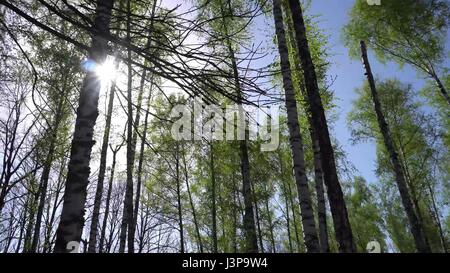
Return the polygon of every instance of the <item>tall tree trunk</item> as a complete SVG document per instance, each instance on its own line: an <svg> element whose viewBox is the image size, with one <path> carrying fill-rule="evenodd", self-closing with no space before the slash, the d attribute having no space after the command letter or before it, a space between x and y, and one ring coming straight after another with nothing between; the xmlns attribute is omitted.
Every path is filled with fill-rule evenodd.
<svg viewBox="0 0 450 273"><path fill-rule="evenodd" d="M251 187L250 172L250 168L248 156L247 140L241 140L240 143L241 170L243 181L244 211L244 219L243 219L245 239L246 244L245 252L250 253L257 253L258 251L255 222L254 217L253 204L252 200Z"/></svg>
<svg viewBox="0 0 450 273"><path fill-rule="evenodd" d="M176 147L175 153L176 167L176 183L177 203L178 217L179 222L180 242L180 253L185 253L184 238L183 220L182 215L181 193L181 185L180 180L179 165L179 145L177 142Z"/></svg>
<svg viewBox="0 0 450 273"><path fill-rule="evenodd" d="M142 178L142 169L143 161L142 163L144 147L145 138L144 136L141 140L140 154L138 172L138 178L137 185L136 196L133 215L132 224L128 226L129 231L128 236L128 241L133 241L134 243L134 238L136 229L138 214L141 190ZM134 163L134 161L137 142L138 129L140 121L140 115L143 97L143 93L147 74L145 68L141 74L140 85L138 96L136 115L134 122L135 128L133 135L132 148L132 158ZM151 39L153 28L155 11L156 7L157 0L153 0L151 19L149 28L149 33L147 39L146 48L150 48L151 44ZM148 103L145 117L144 134L146 134L147 125L148 121L149 107ZM153 83L151 83L149 101L150 102L151 91Z"/></svg>
<svg viewBox="0 0 450 273"><path fill-rule="evenodd" d="M111 145L110 147L111 149L113 154L112 163L109 180L108 185L108 189L106 199L105 210L103 218L103 224L102 224L100 240L99 245L99 252L102 253L103 251L103 247L105 239L107 222L108 217L109 213L111 198L113 185L114 175L116 163L116 156L121 146L120 144L116 149L112 149Z"/></svg>
<svg viewBox="0 0 450 273"><path fill-rule="evenodd" d="M123 209L120 237L119 252L124 253L127 239L127 231L129 226L133 224L133 172L134 162L133 139L133 120L132 97L132 74L133 72L131 64L131 57L132 59L131 49L128 49L127 57L128 61L128 75L127 98L127 133L126 172L126 188ZM127 41L131 43L131 4L131 0L127 0ZM134 239L129 236L128 239L128 253L134 253Z"/></svg>
<svg viewBox="0 0 450 273"><path fill-rule="evenodd" d="M290 206L292 211L292 219L294 227L294 230L297 248L297 252L300 253L302 252L301 241L299 235L299 229L298 229L296 208L294 204L295 198L294 194L293 194L290 181L287 181L287 186L289 197Z"/></svg>
<svg viewBox="0 0 450 273"><path fill-rule="evenodd" d="M311 140L313 144L314 161L315 183L316 192L317 198L317 209L319 232L319 239L321 250L324 254L330 252L329 246L328 235L327 219L326 208L326 204L324 192L323 178L322 165L320 155L320 149L318 140L312 127L312 122L309 117L310 123L310 130Z"/></svg>
<svg viewBox="0 0 450 273"><path fill-rule="evenodd" d="M20 252L20 248L23 240L24 230L25 232L26 218L27 214L26 207L27 207L25 204L25 208L23 210L22 216L19 218L21 218L20 222L20 226L19 237L17 240L16 248L15 253L19 253Z"/></svg>
<svg viewBox="0 0 450 273"><path fill-rule="evenodd" d="M255 212L256 224L257 230L257 234L260 247L260 253L264 253L263 237L262 234L260 216L258 204L258 199L257 201L255 191L254 187L254 183L252 182L251 184L252 200L254 204Z"/></svg>
<svg viewBox="0 0 450 273"><path fill-rule="evenodd" d="M127 172L129 167L131 171L130 179L130 183L127 173L127 191L131 191L131 195L125 195L130 197L125 199L124 206L128 207L131 202L131 208L132 212L131 214L127 213L128 221L126 227L128 230L128 253L134 253L134 239L138 215L134 214L139 203L141 184L140 186L141 181L137 181L136 190L136 195L133 206L133 176L134 164L136 155L137 135L137 131L139 126L140 118L140 114L142 103L142 96L143 86L145 79L145 69L142 76L140 92L139 90L137 101L138 99L135 120L131 119L132 121L133 132L131 140L131 154L129 163L127 163ZM138 175L138 180L141 180L143 177ZM128 157L128 150L127 152L127 159ZM129 246L131 242L132 246ZM129 97L131 100L131 95ZM141 166L142 169L142 163Z"/></svg>
<svg viewBox="0 0 450 273"><path fill-rule="evenodd" d="M34 229L34 233L32 242L30 252L35 252L38 250L38 246L40 234L40 231L44 207L46 201L49 176L55 155L55 150L57 143L57 136L59 129L63 116L64 107L66 98L65 95L67 87L67 81L65 81L62 87L62 91L59 98L54 121L52 125L49 129L52 132L51 135L48 152L45 160L40 182L39 201Z"/></svg>
<svg viewBox="0 0 450 273"><path fill-rule="evenodd" d="M30 177L31 180L28 186L30 190L27 194L27 198L26 200L25 207L27 218L27 222L25 232L24 241L23 252L30 252L33 236L33 228L35 221L35 216L37 203L39 196L39 190L36 189L37 185L35 177Z"/></svg>
<svg viewBox="0 0 450 273"><path fill-rule="evenodd" d="M297 215L301 218L301 213L297 214L296 208L296 207L294 204L294 198L295 198L291 190L290 186L289 184L288 188L291 193L290 194L291 198L290 198L292 214L293 214L293 220L295 236L296 240L298 254L304 252L304 249L302 247L302 242L299 235L301 231L299 231L299 227L297 223Z"/></svg>
<svg viewBox="0 0 450 273"><path fill-rule="evenodd" d="M389 127L385 119L379 99L375 83L367 55L367 50L364 41L361 41L361 47L362 59L365 70L365 74L368 80L375 111L377 116L378 124L383 137L384 143L388 151L393 169L395 173L395 178L400 194L401 199L409 221L411 232L414 238L417 250L420 252L429 252L431 251L429 247L426 243L419 222L418 218L414 209L408 189L401 163L399 159L398 154L394 146Z"/></svg>
<svg viewBox="0 0 450 273"><path fill-rule="evenodd" d="M147 104L145 117L144 122L144 126L141 139L139 155L138 163L137 176L137 185L135 202L134 206L133 219L133 223L129 230L129 236L134 237L136 229L138 218L139 206L141 193L142 183L142 178L144 158L145 146L147 131L148 124L148 120L151 96L152 83L151 82L149 95ZM143 86L143 82L141 82L141 86Z"/></svg>
<svg viewBox="0 0 450 273"><path fill-rule="evenodd" d="M439 210L436 203L435 196L433 188L430 183L430 181L427 181L427 186L430 194L433 211L434 216L435 220L438 227L441 243L442 248L445 253L448 253L447 243L445 235L445 232L443 231L442 224L440 219Z"/></svg>
<svg viewBox="0 0 450 273"><path fill-rule="evenodd" d="M100 155L100 164L98 178L93 210L92 218L91 223L88 250L89 253L93 253L96 252L97 237L98 233L98 228L100 209L101 206L106 168L107 155L109 142L109 137L111 128L112 114L114 102L115 93L116 89L116 82L114 79L111 84L105 124ZM120 63L118 59L114 59L114 66L117 71ZM123 10L124 0L120 0L119 5L119 11ZM116 47L114 50L115 51L119 50Z"/></svg>
<svg viewBox="0 0 450 273"><path fill-rule="evenodd" d="M414 206L414 210L416 213L419 225L422 230L423 237L426 245L430 247L430 251L432 251L429 242L426 232L424 224L422 209L419 203L419 198L413 178L411 177L404 149L404 145L401 138L398 139L399 157L399 161L405 176L406 185L410 192L412 201ZM393 138L393 144L395 141ZM395 143L394 146L395 148Z"/></svg>
<svg viewBox="0 0 450 273"><path fill-rule="evenodd" d="M90 231L89 243L88 248L88 252L92 253L96 252L96 247L100 209L102 201L103 189L103 185L105 177L106 167L107 152L108 148L110 131L111 127L113 105L114 101L115 87L115 80L111 86L109 96L108 108L106 118L105 128L103 136L101 151L100 156L100 165L97 185L94 203L93 213L91 222ZM115 67L118 68L118 62L116 62Z"/></svg>
<svg viewBox="0 0 450 273"><path fill-rule="evenodd" d="M245 252L250 253L258 253L258 245L257 241L256 230L253 207L253 203L251 191L250 167L248 154L247 131L245 127L245 131L246 131L244 140L239 140L239 152L241 163L241 169L243 184L244 210L244 217L243 221L245 242ZM224 33L229 56L233 72L234 81L238 103L240 104L239 111L240 117L245 117L241 105L243 100L243 96L240 84L238 68L235 55L228 32L226 22L224 22ZM221 13L224 18L232 12L231 10L225 11L221 0Z"/></svg>
<svg viewBox="0 0 450 273"><path fill-rule="evenodd" d="M232 239L233 249L233 253L237 253L238 251L237 235L238 223L238 196L237 184L236 182L235 175L233 172L232 176L233 194L233 230Z"/></svg>
<svg viewBox="0 0 450 273"><path fill-rule="evenodd" d="M139 244L138 253L142 253L145 245L148 240L146 236L147 236L147 228L149 223L149 219L150 210L148 205L146 206L145 207L145 211L142 212L143 215L140 220L141 231L139 235L139 241L138 246ZM150 194L147 190L146 192L147 197L146 195L147 200L150 200Z"/></svg>
<svg viewBox="0 0 450 273"><path fill-rule="evenodd" d="M0 185L2 186L0 192L0 215L2 215L2 211L5 205L6 201L6 197L8 193L11 188L9 184L11 182L11 178L14 174L13 166L15 154L15 151L19 148L15 147L18 127L19 127L19 122L21 110L21 103L15 106L10 113L10 117L15 111L15 118L13 124L11 125L13 128L10 133L11 138L8 144L8 137L5 137L4 141L7 145L4 145L4 151L2 157L3 157L2 172L0 178ZM9 131L8 128L6 128L7 132Z"/></svg>
<svg viewBox="0 0 450 273"><path fill-rule="evenodd" d="M215 175L214 154L214 150L212 142L210 144L210 160L211 182L211 201L212 207L211 205L212 221L212 233L213 249L213 253L217 253L218 250L217 245L217 220L216 199L216 180Z"/></svg>
<svg viewBox="0 0 450 273"><path fill-rule="evenodd" d="M270 240L272 249L272 253L276 253L275 239L274 234L274 224L273 224L269 206L270 198L269 199L269 194L267 194L267 188L264 183L264 190L267 195L267 197L264 201L265 207L267 213L268 229L269 227Z"/></svg>
<svg viewBox="0 0 450 273"><path fill-rule="evenodd" d="M422 230L422 232L425 244L430 248L430 251L432 251L429 243L428 236L427 236L424 224L422 209L420 206L415 186L408 173L408 171L406 167L406 164L401 164L405 166L404 171L405 169L404 175L405 173L407 187L410 189L411 198L414 206L414 210L416 213L418 221L419 226ZM400 157L400 162L402 162L402 160Z"/></svg>
<svg viewBox="0 0 450 273"><path fill-rule="evenodd" d="M195 206L193 201L191 192L190 187L188 175L186 160L185 155L185 149L183 144L182 143L183 154L182 152L183 167L185 179L185 182L187 190L189 201L191 208L193 216L193 220L196 234L198 243L198 246L200 253L203 253L203 246L199 227L197 217Z"/></svg>
<svg viewBox="0 0 450 273"><path fill-rule="evenodd" d="M62 211L55 244L55 252L67 252L72 250L67 248L68 243L74 241L80 243L84 222L84 207L86 199L86 193L90 171L89 165L92 147L94 143L93 138L93 128L98 115L98 103L100 88L100 80L96 75L95 71L88 71L83 83L81 90L73 140L72 144ZM113 0L97 0L97 4L96 15L93 28L93 33L109 33L109 28L111 13L113 6ZM107 52L107 40L97 34L94 34L92 38L92 45L89 54L91 59L98 64L103 63L106 58Z"/></svg>
<svg viewBox="0 0 450 273"><path fill-rule="evenodd" d="M338 242L340 252L355 252L356 249L354 243L343 193L338 178L333 149L329 133L324 109L320 95L314 64L313 64L306 34L306 30L302 10L298 0L289 0L289 4L294 27L299 57L302 65L307 94L308 101L315 132L317 132L322 162L322 167L329 200L335 228L336 238Z"/></svg>
<svg viewBox="0 0 450 273"><path fill-rule="evenodd" d="M288 239L289 251L291 253L293 253L293 247L291 235L290 223L289 206L289 200L287 195L287 191L288 190L284 189L285 205L286 212L285 218L286 216L286 226ZM284 187L286 187L285 184ZM284 185L284 182L283 183Z"/></svg>
<svg viewBox="0 0 450 273"><path fill-rule="evenodd" d="M109 222L109 229L110 231L108 235L108 239L105 239L105 247L106 253L110 253L113 247L114 251L118 245L117 241L114 247L113 246L113 242L115 230L118 224L115 222L117 221L120 209L120 206L118 206L114 203L118 203L122 202L120 201L122 193L119 189L112 197L114 198L113 201L113 205L112 211L111 218ZM117 206L115 208L114 205L115 205Z"/></svg>
<svg viewBox="0 0 450 273"><path fill-rule="evenodd" d="M223 207L218 211L222 212L220 214L220 226L222 227L221 232L222 232L221 237L222 235L223 248L222 252L224 253L228 253L230 252L229 247L229 241L227 236L226 235L226 230L225 226L226 221L225 219L228 215L228 211L226 211ZM224 204L221 193L222 192L220 183L219 185L218 183L216 193L219 193L215 196L217 196L217 201L219 205Z"/></svg>
<svg viewBox="0 0 450 273"><path fill-rule="evenodd" d="M13 207L10 209L9 214L10 214L8 223L6 223L6 225L8 228L7 234L5 234L6 236L6 242L5 246L3 250L3 253L7 253L9 252L9 248L11 244L12 240L14 236L15 229L14 222L15 217L14 213L15 213L16 204L14 203L13 202ZM2 241L5 242L5 240Z"/></svg>
<svg viewBox="0 0 450 273"><path fill-rule="evenodd" d="M439 90L446 101L449 105L450 107L450 97L446 89L446 88L440 79L435 72L431 73L432 78L434 79L439 89Z"/></svg>
<svg viewBox="0 0 450 273"><path fill-rule="evenodd" d="M286 221L286 225L288 240L290 254L291 253L293 252L293 248L291 234L290 225L289 206L289 202L290 196L288 196L288 192L286 182L284 178L284 167L282 155L280 150L278 150L278 158L280 166L280 177L282 185L283 194L284 196L285 206L286 211L285 213Z"/></svg>
<svg viewBox="0 0 450 273"><path fill-rule="evenodd" d="M320 156L320 149L319 142L316 136L315 136L313 127L314 127L312 119L310 115L308 115L308 120L309 126L310 136L312 140L312 146L314 157L315 186L317 197L318 205L317 203L318 210L319 240L321 251L325 253L329 252L328 231L326 208L326 203L323 180L323 174ZM288 17L287 24L287 30L289 34L290 44L293 50L293 54L298 57L298 54L296 49L294 31L292 20ZM294 69L297 71L301 71L301 66L300 62L298 58L294 58ZM300 91L304 97L307 97L303 81L300 81L299 86ZM289 6L286 0L283 4L283 8L289 11Z"/></svg>
<svg viewBox="0 0 450 273"><path fill-rule="evenodd" d="M27 210L29 211L28 214L28 222L26 227L24 239L24 243L23 252L28 253L32 251L30 251L32 239L33 233L32 235L34 223L34 213L35 213L33 208L28 207ZM29 206L32 204L28 205Z"/></svg>
<svg viewBox="0 0 450 273"><path fill-rule="evenodd" d="M273 9L276 32L281 63L281 68L283 79L283 85L285 92L285 101L288 118L287 124L289 129L291 150L293 155L294 175L296 181L302 218L302 223L304 234L304 240L308 252L320 252L319 243L316 230L311 198L306 173L302 137L298 120L297 106L294 87L292 81L288 49L286 41L280 0L273 0Z"/></svg>
<svg viewBox="0 0 450 273"><path fill-rule="evenodd" d="M43 247L43 253L47 253L50 252L51 246L51 238L53 227L54 222L56 217L56 213L61 200L60 201L59 197L62 191L64 184L63 186L64 181L63 174L65 170L66 164L66 160L64 157L60 165L56 193L53 202L52 210L45 235Z"/></svg>

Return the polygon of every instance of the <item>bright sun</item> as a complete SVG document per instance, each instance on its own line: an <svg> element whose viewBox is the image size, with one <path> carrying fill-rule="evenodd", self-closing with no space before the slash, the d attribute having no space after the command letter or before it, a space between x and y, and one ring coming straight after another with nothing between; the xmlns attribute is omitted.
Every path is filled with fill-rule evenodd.
<svg viewBox="0 0 450 273"><path fill-rule="evenodd" d="M101 64L95 67L95 72L97 76L98 76L102 83L106 83L116 78L116 71L114 62L114 58L108 56L104 63Z"/></svg>
<svg viewBox="0 0 450 273"><path fill-rule="evenodd" d="M89 72L94 72L95 74L100 80L103 84L106 84L115 79L117 75L115 67L114 58L110 56L108 56L105 61L101 64L97 64L96 62L91 59L87 58L82 61L81 66L84 71Z"/></svg>

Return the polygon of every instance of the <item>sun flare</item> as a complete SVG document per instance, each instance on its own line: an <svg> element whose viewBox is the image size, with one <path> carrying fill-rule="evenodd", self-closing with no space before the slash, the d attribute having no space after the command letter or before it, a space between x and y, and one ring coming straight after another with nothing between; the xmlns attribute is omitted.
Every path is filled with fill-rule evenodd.
<svg viewBox="0 0 450 273"><path fill-rule="evenodd" d="M106 83L116 78L116 71L114 62L114 58L110 57L106 57L108 58L101 64L97 66L96 65L95 72L97 76L98 76L102 83Z"/></svg>

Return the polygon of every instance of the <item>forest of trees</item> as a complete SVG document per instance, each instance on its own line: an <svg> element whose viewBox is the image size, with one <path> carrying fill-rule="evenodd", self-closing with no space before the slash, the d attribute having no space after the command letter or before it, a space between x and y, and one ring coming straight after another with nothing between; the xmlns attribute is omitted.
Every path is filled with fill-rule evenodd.
<svg viewBox="0 0 450 273"><path fill-rule="evenodd" d="M374 147L374 169L375 179L362 175L348 158L348 152L335 133L340 99L332 78L350 73L342 68L337 76L330 73L335 53L325 30L320 27L321 15L312 12L312 0L0 0L0 253L90 252L94 253L243 253L370 252L370 243L379 243L382 252L422 252L447 253L450 249L450 83L449 49L450 2L446 0L382 0L380 6L365 0L354 0L339 35L350 55L344 57L359 63L360 73L351 77L365 81L353 91L355 98L344 117L352 146L367 142ZM181 117L172 113L176 105L193 105L197 101L222 108L239 104L238 116L245 115L251 125L260 128L268 126L243 110L279 107L280 116L269 116L278 123L279 145L275 150L263 150L264 139L250 139L250 128L245 128L242 138L217 140L191 129L213 116L205 115L182 128L195 137L191 140L173 138L173 124ZM388 63L394 64L399 71L407 67L422 84L420 89L379 68Z"/></svg>

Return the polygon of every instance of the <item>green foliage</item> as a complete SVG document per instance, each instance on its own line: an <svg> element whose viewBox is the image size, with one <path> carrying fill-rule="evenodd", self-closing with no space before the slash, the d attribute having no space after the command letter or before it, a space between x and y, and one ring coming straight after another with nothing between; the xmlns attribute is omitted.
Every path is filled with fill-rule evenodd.
<svg viewBox="0 0 450 273"><path fill-rule="evenodd" d="M385 228L393 245L394 251L404 253L411 253L415 252L415 245L411 234L409 231L409 225L402 205L398 195L398 191L392 181L389 181L379 186L377 195L380 200L383 218L386 224Z"/></svg>
<svg viewBox="0 0 450 273"><path fill-rule="evenodd" d="M416 100L411 86L402 84L396 80L377 81L377 87L384 115L391 130L392 137L402 163L409 190L414 203L416 203L416 211L422 220L426 235L433 249L437 251L442 250L437 237L436 220L432 218L430 213L431 209L430 190L434 192L449 186L445 183L445 172L438 168L437 159L448 156L448 153L443 152L439 143L439 135L435 129L435 118L431 115L426 114L422 111L420 103ZM390 160L381 135L371 98L368 85L366 83L363 88L357 89L359 97L353 104L353 108L348 117L354 142L373 141L377 144L377 173L380 178L380 183L387 187L396 189L394 185L394 174ZM397 248L401 251L409 251L409 236L398 230L405 222L399 222L397 207L402 207L393 196L393 200L385 200L384 207L389 210L386 214L387 229L391 236L397 240ZM397 191L391 190L392 196Z"/></svg>
<svg viewBox="0 0 450 273"><path fill-rule="evenodd" d="M441 132L442 136L441 137L443 142L447 149L450 149L450 108L448 104L442 96L436 96L434 92L432 92L436 87L434 82L429 81L424 88L420 93L422 97L426 99L428 104L434 108L436 112L436 116L439 118L439 122L438 127ZM450 74L447 70L443 79L442 78L443 83L448 91L450 88Z"/></svg>
<svg viewBox="0 0 450 273"><path fill-rule="evenodd" d="M353 181L351 191L347 198L346 202L349 212L349 216L358 252L367 252L366 249L367 244L371 241L376 241L380 243L382 250L386 251L385 235L383 233L384 223L381 216L382 216L378 202L374 193L376 190L373 185L367 185L367 182L361 177L355 177Z"/></svg>
<svg viewBox="0 0 450 273"><path fill-rule="evenodd" d="M446 32L450 22L450 7L447 0L384 0L382 5L375 6L367 5L366 0L357 0L350 14L350 20L343 30L343 38L345 43L350 49L350 55L356 58L360 56L359 43L362 39L367 42L368 46L373 48L378 59L383 62L393 59L401 65L408 63L416 66L426 73L435 65L441 63L444 57L444 52Z"/></svg>

